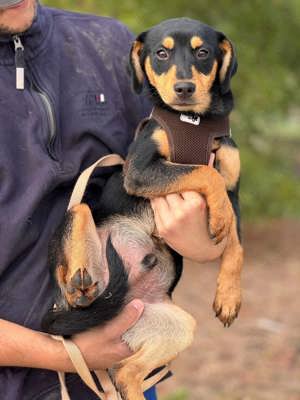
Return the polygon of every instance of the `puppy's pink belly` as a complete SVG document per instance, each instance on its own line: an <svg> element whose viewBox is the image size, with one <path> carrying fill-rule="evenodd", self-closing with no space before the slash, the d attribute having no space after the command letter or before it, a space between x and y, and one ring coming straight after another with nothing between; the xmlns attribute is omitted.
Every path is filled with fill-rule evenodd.
<svg viewBox="0 0 300 400"><path fill-rule="evenodd" d="M120 220L99 229L98 233L104 249L106 248L105 244L109 236L111 236L112 243L116 251L123 262L124 267L128 274L129 291L126 297L126 303L135 298L139 298L146 303L156 303L164 301L169 297L166 294L174 278L174 271L173 260L165 246L158 244L146 230L141 229L141 225L136 225L129 220L124 220ZM106 260L105 270L108 271ZM107 281L110 279L104 274ZM145 262L146 256L149 262Z"/></svg>

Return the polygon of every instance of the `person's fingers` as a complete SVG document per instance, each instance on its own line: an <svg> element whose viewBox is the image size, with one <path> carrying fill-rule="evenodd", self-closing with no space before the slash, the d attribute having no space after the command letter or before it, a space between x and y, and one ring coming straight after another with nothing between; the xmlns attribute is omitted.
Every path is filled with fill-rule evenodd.
<svg viewBox="0 0 300 400"><path fill-rule="evenodd" d="M197 192L193 191L186 191L181 193L182 198L186 201L189 207L191 206L194 208L205 209L206 207L206 203L205 199L202 195Z"/></svg>
<svg viewBox="0 0 300 400"><path fill-rule="evenodd" d="M132 355L133 354L129 347L127 343L123 342L121 342L115 345L116 357L117 360L122 360Z"/></svg>
<svg viewBox="0 0 300 400"><path fill-rule="evenodd" d="M186 205L184 200L181 194L179 193L175 193L177 194L170 194L165 197L166 201L168 205L170 212L170 216L168 220L168 225L171 226L177 221L179 223L184 221L186 214L185 215L186 209Z"/></svg>
<svg viewBox="0 0 300 400"><path fill-rule="evenodd" d="M174 209L182 207L183 203L183 198L181 194L182 193L174 193L166 195L165 199L170 209L174 210Z"/></svg>
<svg viewBox="0 0 300 400"><path fill-rule="evenodd" d="M168 215L170 211L168 205L167 200L166 202L166 197L158 197L151 200L151 205L153 209L154 212L164 213L164 214Z"/></svg>
<svg viewBox="0 0 300 400"><path fill-rule="evenodd" d="M141 316L143 312L144 308L144 304L140 299L135 299L125 306L123 310L110 324L109 328L112 336L119 337L123 334L135 324Z"/></svg>
<svg viewBox="0 0 300 400"><path fill-rule="evenodd" d="M164 224L162 218L162 213L169 214L169 211L168 206L164 198L160 197L161 198L156 198L151 200L151 205L154 213L154 217L156 229L159 236L161 235L164 230ZM163 209L163 213L161 210Z"/></svg>
<svg viewBox="0 0 300 400"><path fill-rule="evenodd" d="M164 229L164 225L160 215L159 212L155 211L154 214L154 218L156 229L158 236L161 236Z"/></svg>
<svg viewBox="0 0 300 400"><path fill-rule="evenodd" d="M168 220L173 217L170 211L171 211L165 197L158 197L152 200L151 201L151 205L155 216L155 220L157 225L157 230L159 227L163 228L164 223L162 222Z"/></svg>

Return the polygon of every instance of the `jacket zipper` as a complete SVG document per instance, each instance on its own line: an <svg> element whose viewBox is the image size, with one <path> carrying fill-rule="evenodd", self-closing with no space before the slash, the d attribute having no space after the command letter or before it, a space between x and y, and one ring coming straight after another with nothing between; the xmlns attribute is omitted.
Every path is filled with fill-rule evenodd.
<svg viewBox="0 0 300 400"><path fill-rule="evenodd" d="M16 89L19 90L24 90L25 84L25 70L24 51L24 47L22 44L20 37L16 34L13 38L15 49L15 55L16 75Z"/></svg>
<svg viewBox="0 0 300 400"><path fill-rule="evenodd" d="M47 93L40 88L36 82L31 73L32 92L42 105L42 108L45 112L47 118L49 131L49 140L47 144L47 151L51 158L57 161L57 158L54 152L53 146L56 134L56 124L53 107L50 99ZM25 50L20 38L18 35L14 35L13 39L15 47L15 53L16 75L16 88L19 90L24 90L25 86L25 61L24 54Z"/></svg>

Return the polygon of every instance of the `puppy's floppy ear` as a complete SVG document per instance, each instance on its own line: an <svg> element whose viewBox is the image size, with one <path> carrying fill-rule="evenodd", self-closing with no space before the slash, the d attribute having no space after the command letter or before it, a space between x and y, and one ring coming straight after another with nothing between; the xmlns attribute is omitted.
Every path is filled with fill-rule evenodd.
<svg viewBox="0 0 300 400"><path fill-rule="evenodd" d="M223 94L227 93L230 89L230 81L232 77L236 72L238 67L235 51L233 45L226 37L222 32L218 32L219 36L219 47L222 53L222 60L219 72L219 78L221 86L221 93Z"/></svg>
<svg viewBox="0 0 300 400"><path fill-rule="evenodd" d="M130 73L132 80L133 87L136 92L139 93L142 91L144 78L144 74L141 63L141 52L143 48L145 39L147 34L147 32L142 32L136 39L133 44L131 48L130 54L129 67Z"/></svg>

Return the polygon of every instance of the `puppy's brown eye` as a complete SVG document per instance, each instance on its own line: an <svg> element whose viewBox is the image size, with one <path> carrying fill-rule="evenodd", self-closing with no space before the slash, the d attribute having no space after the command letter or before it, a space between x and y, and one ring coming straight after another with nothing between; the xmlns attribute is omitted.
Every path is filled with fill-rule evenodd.
<svg viewBox="0 0 300 400"><path fill-rule="evenodd" d="M164 49L159 49L156 53L157 58L160 60L166 60L170 57L169 56L168 52Z"/></svg>
<svg viewBox="0 0 300 400"><path fill-rule="evenodd" d="M199 59L206 59L208 57L209 53L209 51L208 50L204 48L201 48L196 50L196 57Z"/></svg>

